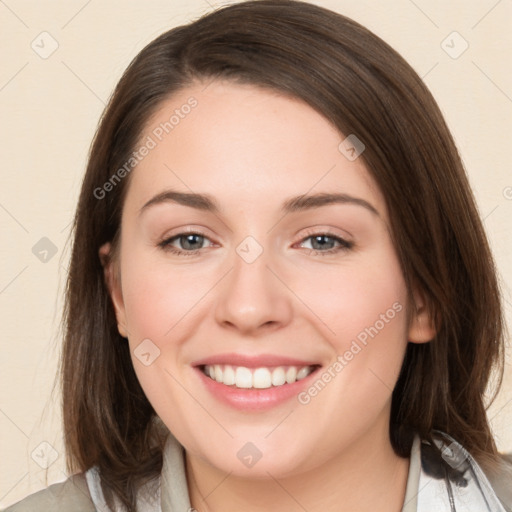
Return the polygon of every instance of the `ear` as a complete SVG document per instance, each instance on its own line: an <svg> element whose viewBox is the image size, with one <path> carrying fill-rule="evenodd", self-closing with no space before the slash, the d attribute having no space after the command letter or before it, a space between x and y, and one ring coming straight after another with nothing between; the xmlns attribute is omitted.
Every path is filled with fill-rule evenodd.
<svg viewBox="0 0 512 512"><path fill-rule="evenodd" d="M408 332L408 341L414 343L425 343L431 341L436 335L437 331L435 323L431 313L426 305L426 302L423 293L416 291L413 294L415 311L412 315L412 317Z"/></svg>
<svg viewBox="0 0 512 512"><path fill-rule="evenodd" d="M127 337L126 320L125 310L118 270L116 263L112 257L112 247L110 241L101 246L98 253L104 272L104 277L115 311L119 332L123 337Z"/></svg>

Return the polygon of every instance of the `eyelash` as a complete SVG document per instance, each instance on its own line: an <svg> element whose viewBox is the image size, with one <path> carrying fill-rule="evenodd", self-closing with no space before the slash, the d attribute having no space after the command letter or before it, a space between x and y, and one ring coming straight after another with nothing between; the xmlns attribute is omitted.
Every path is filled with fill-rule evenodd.
<svg viewBox="0 0 512 512"><path fill-rule="evenodd" d="M323 256L335 254L342 251L347 251L353 248L354 244L351 242L347 241L340 237L328 232L312 232L298 243L303 243L309 239L322 236L333 240L339 244L338 247L322 251L314 249L309 249L309 251L314 252ZM203 249L197 249L189 251L180 250L171 245L172 242L186 236L195 235L208 239L209 238L199 232L192 231L190 232L183 232L159 242L158 245L162 250L181 256L192 256L197 254Z"/></svg>

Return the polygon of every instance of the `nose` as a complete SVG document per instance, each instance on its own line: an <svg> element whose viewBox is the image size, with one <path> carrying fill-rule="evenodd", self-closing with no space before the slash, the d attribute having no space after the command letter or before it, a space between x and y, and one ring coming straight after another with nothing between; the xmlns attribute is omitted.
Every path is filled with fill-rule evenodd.
<svg viewBox="0 0 512 512"><path fill-rule="evenodd" d="M226 277L219 283L220 287L215 307L215 320L224 328L235 330L240 334L256 336L274 331L283 327L291 321L292 311L291 292L278 276L278 271L273 266L265 250L255 261L249 263L237 254L234 256L233 267Z"/></svg>

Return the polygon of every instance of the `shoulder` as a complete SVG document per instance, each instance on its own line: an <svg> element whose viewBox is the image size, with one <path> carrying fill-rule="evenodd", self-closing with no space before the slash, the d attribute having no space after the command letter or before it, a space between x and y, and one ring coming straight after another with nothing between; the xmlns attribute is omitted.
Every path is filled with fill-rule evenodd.
<svg viewBox="0 0 512 512"><path fill-rule="evenodd" d="M494 490L501 501L507 512L512 512L512 453L510 454L502 454L501 457L502 460L500 469L494 473L487 473L487 477Z"/></svg>
<svg viewBox="0 0 512 512"><path fill-rule="evenodd" d="M512 468L508 461L508 456L501 456L500 463L492 469L484 470L465 448L446 433L436 431L436 435L430 440L422 439L421 444L421 467L419 483L419 488L424 489L419 498L425 505L429 505L431 510L450 510L450 506L454 503L456 509L471 511L491 510L499 512L512 512Z"/></svg>
<svg viewBox="0 0 512 512"><path fill-rule="evenodd" d="M62 483L54 484L45 489L30 495L17 503L4 510L4 512L52 512L56 511L63 512L95 512L95 508L89 492L85 474L81 473L70 477Z"/></svg>

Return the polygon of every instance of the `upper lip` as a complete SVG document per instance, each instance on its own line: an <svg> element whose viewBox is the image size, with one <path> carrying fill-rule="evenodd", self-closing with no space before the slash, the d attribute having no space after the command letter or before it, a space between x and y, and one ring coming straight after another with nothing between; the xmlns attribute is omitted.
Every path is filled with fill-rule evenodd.
<svg viewBox="0 0 512 512"><path fill-rule="evenodd" d="M240 366L250 368L288 366L294 366L301 367L318 365L318 363L311 361L302 360L285 356L271 354L249 355L230 353L220 354L207 357L193 362L191 366L219 365L224 364L234 366Z"/></svg>

